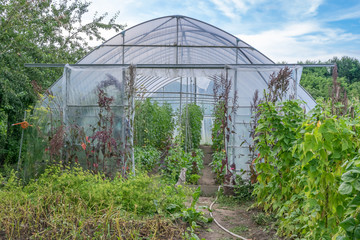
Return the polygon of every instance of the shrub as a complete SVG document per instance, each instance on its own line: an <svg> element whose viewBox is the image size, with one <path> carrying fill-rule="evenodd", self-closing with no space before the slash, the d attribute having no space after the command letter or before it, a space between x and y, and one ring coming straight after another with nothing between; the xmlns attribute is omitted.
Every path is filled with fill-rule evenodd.
<svg viewBox="0 0 360 240"><path fill-rule="evenodd" d="M234 187L234 198L240 202L244 201L248 201L253 200L253 194L252 196L254 186L252 185L250 181L247 181L243 179L241 175L237 175L236 178L236 184Z"/></svg>

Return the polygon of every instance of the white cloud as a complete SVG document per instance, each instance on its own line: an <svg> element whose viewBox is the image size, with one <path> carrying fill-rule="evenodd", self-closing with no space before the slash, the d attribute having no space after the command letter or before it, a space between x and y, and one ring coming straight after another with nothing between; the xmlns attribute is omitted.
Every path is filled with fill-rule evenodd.
<svg viewBox="0 0 360 240"><path fill-rule="evenodd" d="M359 40L360 36L355 34L347 33L340 29L323 28L319 22L309 21L310 22L296 23L291 23L277 29L267 30L257 34L252 34L244 35L240 34L236 36L248 43L267 56L274 61L277 62L285 61L291 63L301 60L306 60L310 59L315 60L327 60L335 56L339 56L348 55L352 56L357 53L345 50L340 50L335 46L343 45L345 41Z"/></svg>
<svg viewBox="0 0 360 240"><path fill-rule="evenodd" d="M310 0L310 6L307 12L305 13L312 15L313 15L317 14L317 10L319 6L323 3L323 0Z"/></svg>
<svg viewBox="0 0 360 240"><path fill-rule="evenodd" d="M337 21L352 19L359 19L360 17L360 4L349 9L341 10L337 12L332 13L326 21L330 22Z"/></svg>
<svg viewBox="0 0 360 240"><path fill-rule="evenodd" d="M251 8L260 4L266 1L267 0L211 0L212 3L226 16L232 19L237 19L242 15L247 13Z"/></svg>
<svg viewBox="0 0 360 240"><path fill-rule="evenodd" d="M91 11L107 12L112 14L119 10L121 11L117 23L126 23L130 27L147 20L168 15L177 14L193 17L215 25L234 34L268 56L275 61L295 62L299 60L314 59L326 60L335 55L340 56L347 55L359 58L360 54L358 47L360 40L359 35L353 34L341 29L332 27L332 21L360 18L360 4L350 9L341 9L328 15L328 19L319 19L318 11L325 0L200 0L196 1L190 0L176 0L172 1L156 0L121 0L94 0ZM102 34L107 40L116 33L107 31Z"/></svg>
<svg viewBox="0 0 360 240"><path fill-rule="evenodd" d="M212 0L212 1L219 10L226 16L232 19L236 18L236 12L235 14L234 9L231 3L231 0Z"/></svg>
<svg viewBox="0 0 360 240"><path fill-rule="evenodd" d="M260 15L259 17L264 14L267 10L270 14L276 10L280 11L282 13L280 17L284 17L296 19L302 18L310 16L315 16L319 7L323 2L325 0L211 0L211 1L222 14L232 19L237 19L241 16L247 14L256 15Z"/></svg>

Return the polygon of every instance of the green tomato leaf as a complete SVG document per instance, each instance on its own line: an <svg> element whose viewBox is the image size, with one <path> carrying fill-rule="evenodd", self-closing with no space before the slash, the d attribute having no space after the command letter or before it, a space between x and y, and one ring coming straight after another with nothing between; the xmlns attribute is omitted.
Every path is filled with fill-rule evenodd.
<svg viewBox="0 0 360 240"><path fill-rule="evenodd" d="M339 190L339 193L343 195L350 194L352 192L352 188L351 184L347 182L343 182L339 187L338 192Z"/></svg>

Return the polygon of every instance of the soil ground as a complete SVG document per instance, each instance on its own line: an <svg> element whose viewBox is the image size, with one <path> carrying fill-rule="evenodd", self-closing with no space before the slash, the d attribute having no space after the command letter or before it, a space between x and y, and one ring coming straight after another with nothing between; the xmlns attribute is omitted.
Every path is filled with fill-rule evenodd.
<svg viewBox="0 0 360 240"><path fill-rule="evenodd" d="M250 208L252 202L247 202L239 203L229 198L224 197L215 203L212 209L214 218L224 227L230 231L245 238L255 240L269 240L282 239L275 235L276 232L273 228L274 219L264 213L258 209ZM198 230L198 237L208 240L224 240L237 239L220 228L213 222L199 229ZM214 175L211 171L209 164L211 161L211 156L212 152L210 146L201 146L204 152L204 165L203 174L199 181L199 185L215 185ZM215 197L200 197L197 206L209 206L215 199ZM208 214L210 213L206 210L203 210Z"/></svg>

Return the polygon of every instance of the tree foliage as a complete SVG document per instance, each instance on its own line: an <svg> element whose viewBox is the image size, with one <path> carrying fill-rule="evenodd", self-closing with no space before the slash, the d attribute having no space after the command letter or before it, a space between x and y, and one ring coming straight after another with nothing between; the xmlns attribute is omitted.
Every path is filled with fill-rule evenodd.
<svg viewBox="0 0 360 240"><path fill-rule="evenodd" d="M300 62L298 63L315 64L325 64L336 63L338 70L338 81L341 85L347 92L350 97L358 97L360 94L360 63L358 59L352 58L347 56L343 56L342 58L335 57L324 62L318 61L310 61ZM324 98L328 98L332 95L330 91L332 84L331 72L325 68L304 68L300 84L316 99L320 97Z"/></svg>
<svg viewBox="0 0 360 240"><path fill-rule="evenodd" d="M11 163L17 154L20 132L19 128L11 127L11 124L22 120L24 110L33 105L36 99L36 95L33 90L33 82L37 86L37 90L46 89L62 74L62 69L36 68L25 68L24 63L74 63L91 50L87 40L104 40L101 34L101 30L121 30L124 26L115 23L117 14L104 24L107 14L95 15L91 22L84 23L84 16L88 11L90 3L82 0L71 1L65 0L56 1L52 0L33 1L21 0L0 0L0 27L1 31L0 38L0 165L6 161Z"/></svg>

